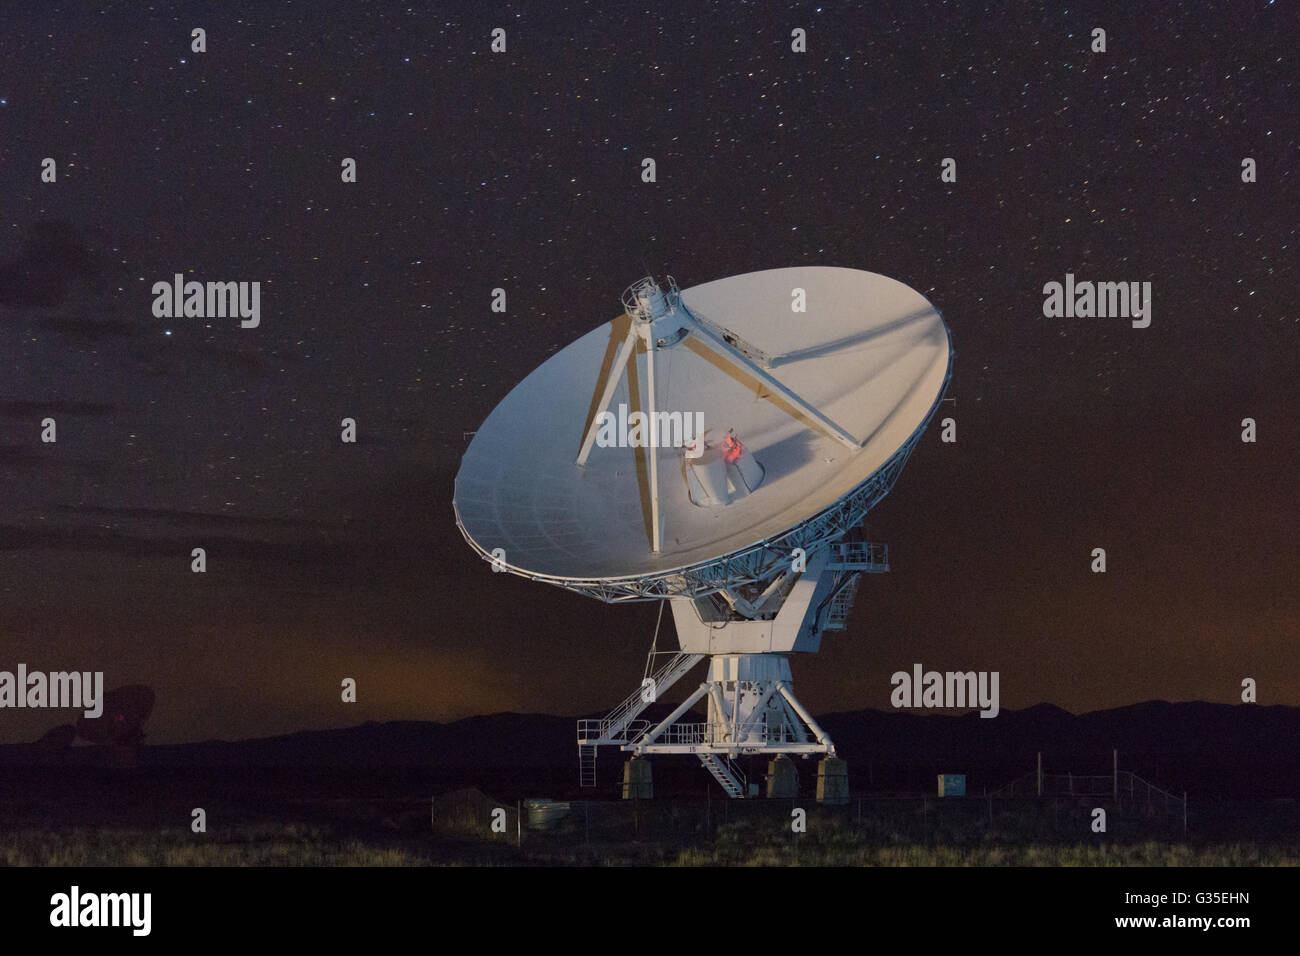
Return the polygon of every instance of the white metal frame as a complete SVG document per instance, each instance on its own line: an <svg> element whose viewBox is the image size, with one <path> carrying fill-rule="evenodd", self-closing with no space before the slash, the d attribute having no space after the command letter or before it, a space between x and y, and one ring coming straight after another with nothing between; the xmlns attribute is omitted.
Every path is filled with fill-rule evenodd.
<svg viewBox="0 0 1300 956"><path fill-rule="evenodd" d="M659 508L658 447L656 428L657 395L655 373L655 355L658 349L682 341L682 330L710 348L720 357L753 377L823 428L830 435L851 450L856 451L862 446L851 434L778 380L728 339L739 341L739 337L724 330L718 335L712 322L705 326L683 303L675 282L669 276L670 292L666 296L652 277L648 276L629 286L622 298L630 322L626 336L607 375L600 401L585 436L575 463L584 468L593 449L601 417L608 409L619 384L627 373L627 363L635 359L635 346L638 339L643 343L646 360L646 406L650 424L646 444L650 485L651 523L651 551L660 553L662 532Z"/></svg>

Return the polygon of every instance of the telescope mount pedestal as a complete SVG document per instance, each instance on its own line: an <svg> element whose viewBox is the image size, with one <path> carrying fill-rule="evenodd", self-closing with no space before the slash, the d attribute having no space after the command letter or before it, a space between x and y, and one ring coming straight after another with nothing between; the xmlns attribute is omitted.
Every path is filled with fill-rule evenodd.
<svg viewBox="0 0 1300 956"><path fill-rule="evenodd" d="M595 748L612 744L640 759L655 754L695 754L732 799L756 795L757 786L749 784L735 758L756 754L836 757L834 743L793 694L789 654L818 651L823 631L843 629L860 574L888 570L887 548L881 545L857 541L830 543L766 580L728 588L703 598L670 598L681 650L644 680L642 687L602 720L579 720L578 733L582 785L595 786ZM706 656L709 664L705 677L668 716L657 722L639 719L642 712ZM705 720L687 716L701 701L706 704Z"/></svg>

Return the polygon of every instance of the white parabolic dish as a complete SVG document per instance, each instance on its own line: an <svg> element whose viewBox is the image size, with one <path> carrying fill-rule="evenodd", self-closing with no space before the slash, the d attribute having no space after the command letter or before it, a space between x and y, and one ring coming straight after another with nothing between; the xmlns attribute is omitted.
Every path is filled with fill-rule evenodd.
<svg viewBox="0 0 1300 956"><path fill-rule="evenodd" d="M936 409L950 372L951 350L947 326L935 308L915 290L883 275L848 268L796 267L742 274L683 289L680 299L691 312L738 335L770 357L768 373L852 436L860 447L853 451L764 385L691 338L655 352L656 410L702 415L707 441L715 444L731 429L767 472L759 489L724 506L700 507L690 500L681 448L656 448L663 538L658 554L651 548L647 449L594 447L584 468L575 463L629 319L624 315L588 333L546 361L508 394L481 425L463 458L454 489L457 521L468 542L487 559L496 554L508 571L561 584L664 578L770 542L799 543L789 533L853 493L914 440ZM646 354L639 347L609 406L645 410ZM806 312L792 311L794 289L805 290Z"/></svg>

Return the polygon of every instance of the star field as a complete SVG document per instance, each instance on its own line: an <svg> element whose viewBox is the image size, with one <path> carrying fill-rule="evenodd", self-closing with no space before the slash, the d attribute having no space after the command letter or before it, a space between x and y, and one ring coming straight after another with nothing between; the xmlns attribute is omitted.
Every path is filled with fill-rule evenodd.
<svg viewBox="0 0 1300 956"><path fill-rule="evenodd" d="M636 683L656 608L612 608L490 571L463 543L452 521L452 480L471 432L518 380L567 343L616 314L621 289L648 271L690 285L757 269L824 263L897 277L932 300L951 327L957 360L945 414L958 420L956 445L927 433L896 489L869 519L894 556L892 573L863 583L850 629L796 669L801 697L816 711L888 706L889 673L912 664L1002 670L1004 708L1045 701L1079 711L1155 698L1232 701L1241 676L1268 677L1268 702L1300 704L1297 473L1297 79L1294 11L1275 3L1112 5L908 3L892 11L833 3L392 5L48 4L10 14L0 48L0 580L0 641L7 664L94 669L159 690L150 740L234 737L381 719L444 719L497 710L573 713L606 709ZM1066 276L1154 284L1154 323L1043 317L1043 285ZM229 318L155 318L150 286L177 273L199 281L260 281L262 322L252 330ZM28 739L50 722L29 714L0 722L0 741ZM342 676L358 678L359 703L343 708L335 691ZM1088 552L1101 545L1112 558L1107 576L1088 574ZM210 571L190 574L189 551L207 547ZM339 442L341 418L357 419L358 443ZM1245 416L1259 420L1258 444L1239 441ZM39 442L45 416L58 420L57 444ZM492 28L507 30L507 52L490 52ZM791 52L792 28L807 30L807 53ZM1242 158L1258 162L1258 182L1241 182ZM489 311L495 287L507 290L507 313ZM40 182L43 158L57 160L57 182ZM655 158L657 182L640 181L642 158ZM340 181L343 158L357 160L357 182ZM1089 50L1094 27L1106 29L1107 52ZM956 159L957 182L939 180L944 157ZM206 29L207 52L191 50L191 28Z"/></svg>

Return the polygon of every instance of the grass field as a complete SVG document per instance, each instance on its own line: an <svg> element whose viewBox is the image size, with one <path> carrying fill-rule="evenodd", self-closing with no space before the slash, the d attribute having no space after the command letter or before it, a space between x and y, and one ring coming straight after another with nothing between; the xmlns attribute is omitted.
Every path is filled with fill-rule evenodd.
<svg viewBox="0 0 1300 956"><path fill-rule="evenodd" d="M595 825L576 812L550 831L520 830L512 813L506 813L504 832L493 832L490 815L450 814L431 826L427 809L396 811L362 821L344 818L332 823L247 822L198 834L179 828L116 827L18 828L0 834L0 864L14 866L549 866L866 866L889 867L970 866L1293 866L1300 862L1300 840L1265 842L1250 840L1110 839L1100 834L1083 839L1025 839L1023 834L941 830L923 842L889 827L890 820L810 814L807 832L797 834L770 809L702 827L681 825L695 810L660 806L638 809L640 835L612 833L607 819ZM601 809L622 817L628 808L615 804Z"/></svg>
<svg viewBox="0 0 1300 956"><path fill-rule="evenodd" d="M1205 844L1147 842L953 846L908 844L870 846L848 839L822 840L806 837L758 843L721 830L716 845L677 847L656 843L513 846L512 841L455 840L428 834L425 839L369 841L334 834L322 829L266 826L214 832L200 838L185 831L146 832L130 829L67 831L20 830L6 834L0 847L0 864L14 866L452 866L629 865L704 866L871 866L882 867L979 866L1294 866L1300 863L1300 846L1263 846L1251 843Z"/></svg>
<svg viewBox="0 0 1300 956"><path fill-rule="evenodd" d="M10 774L0 776L0 866L848 866L1293 866L1300 863L1300 803L1294 799L1195 801L1185 833L1182 815L1144 812L1144 808L1108 806L1107 833L1092 833L1095 799L945 799L867 794L842 807L819 806L813 799L728 801L720 797L572 801L569 811L546 829L530 829L520 798L497 798L473 788L437 791L425 777L275 772L237 777L213 770L162 775ZM194 807L205 807L207 832L193 833L188 825ZM801 810L805 832L793 832Z"/></svg>

